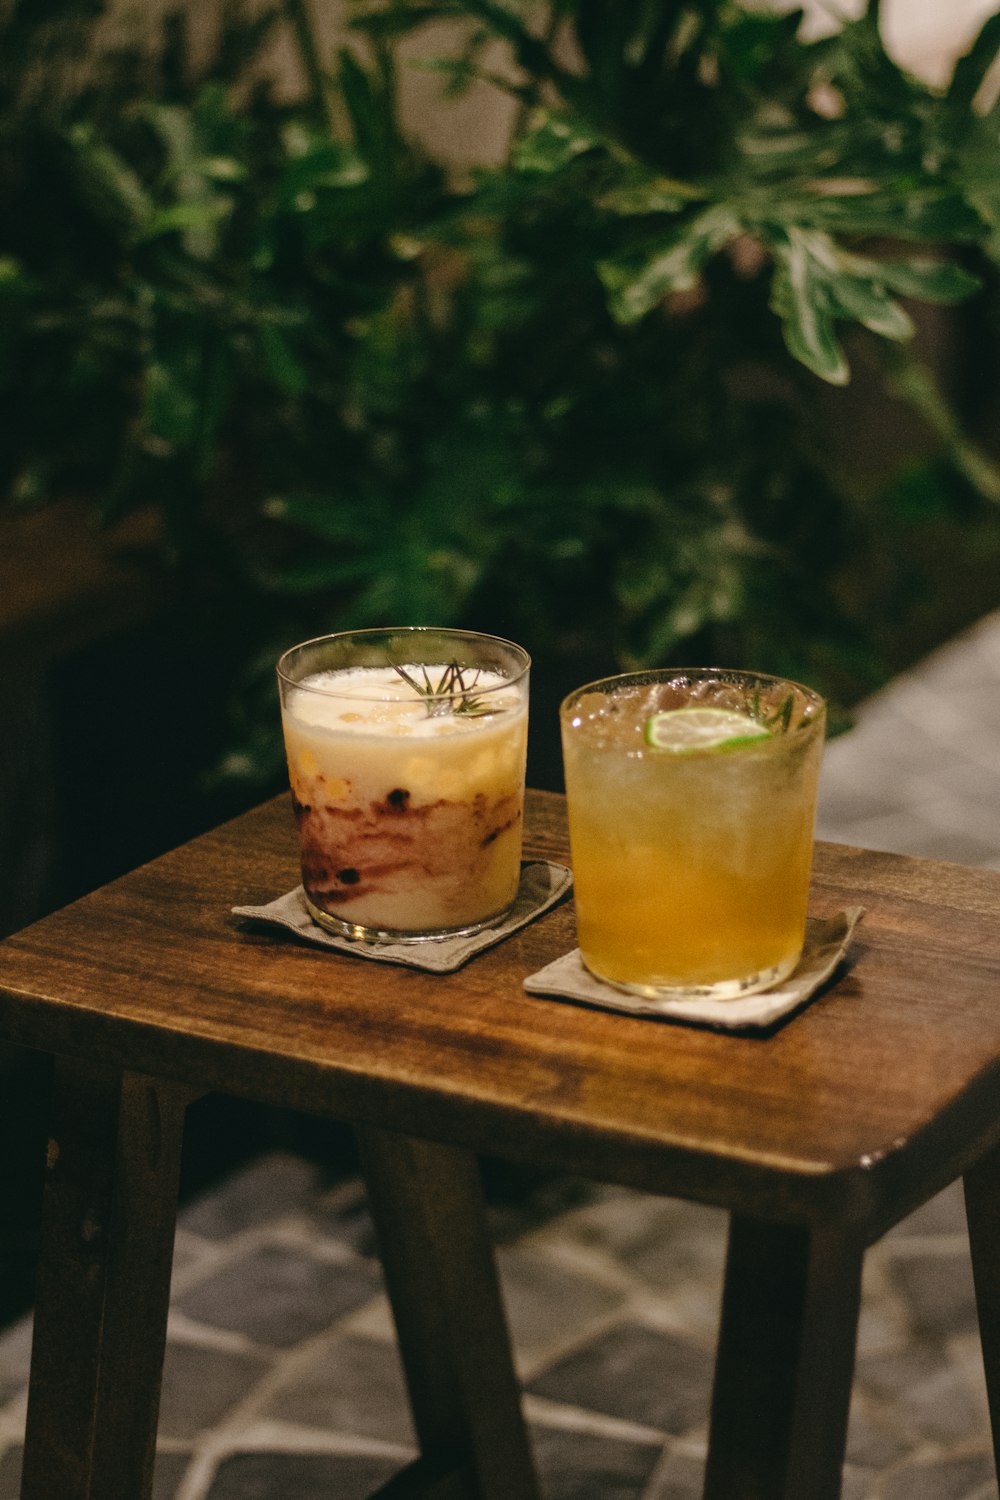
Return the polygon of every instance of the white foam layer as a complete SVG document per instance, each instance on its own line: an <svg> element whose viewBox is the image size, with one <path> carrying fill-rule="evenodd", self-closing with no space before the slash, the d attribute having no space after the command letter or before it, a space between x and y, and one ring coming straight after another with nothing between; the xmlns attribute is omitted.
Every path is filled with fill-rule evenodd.
<svg viewBox="0 0 1000 1500"><path fill-rule="evenodd" d="M477 713L457 712L447 707L447 699L428 700L405 680L399 671L388 667L321 672L305 678L290 695L285 708L300 724L340 733L374 734L433 739L482 729L494 721L494 715L519 708L519 695L500 674L469 668L464 675L468 699L476 701ZM403 669L416 683L424 684L423 667L404 663ZM447 669L445 665L426 668L430 681L436 684ZM461 693L450 695L456 708L461 702Z"/></svg>

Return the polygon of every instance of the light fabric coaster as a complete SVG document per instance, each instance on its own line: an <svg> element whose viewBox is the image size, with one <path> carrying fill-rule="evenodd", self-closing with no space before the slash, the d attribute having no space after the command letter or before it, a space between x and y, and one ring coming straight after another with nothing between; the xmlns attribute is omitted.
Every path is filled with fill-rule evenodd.
<svg viewBox="0 0 1000 1500"><path fill-rule="evenodd" d="M828 979L844 957L856 924L864 913L863 907L850 907L829 919L808 918L803 956L794 972L775 988L740 999L718 1000L674 1000L650 999L624 992L594 977L585 967L578 948L559 958L523 982L528 993L587 1003L592 1006L735 1031L766 1029L804 1005Z"/></svg>
<svg viewBox="0 0 1000 1500"><path fill-rule="evenodd" d="M473 934L439 938L416 943L373 942L341 936L328 931L313 920L305 904L302 885L263 906L239 906L231 908L234 914L288 930L308 943L366 959L399 964L435 973L453 972L473 956L499 943L549 909L569 891L572 883L571 873L566 867L546 861L522 862L519 890L513 906L504 916Z"/></svg>

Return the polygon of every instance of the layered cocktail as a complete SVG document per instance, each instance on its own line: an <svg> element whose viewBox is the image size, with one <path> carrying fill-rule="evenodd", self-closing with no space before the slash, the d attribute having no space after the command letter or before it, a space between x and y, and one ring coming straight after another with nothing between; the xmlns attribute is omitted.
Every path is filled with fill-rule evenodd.
<svg viewBox="0 0 1000 1500"><path fill-rule="evenodd" d="M809 688L771 677L709 669L632 673L593 683L568 696L561 708L561 721L579 942L585 963L600 979L650 997L692 996L737 997L774 985L794 969L802 950L813 845L814 814L825 723L824 701Z"/></svg>
<svg viewBox="0 0 1000 1500"><path fill-rule="evenodd" d="M300 840L304 894L313 919L335 932L374 940L417 940L478 929L511 907L519 886L527 731L529 657L520 647L493 637L467 632L414 627L345 633L307 642L284 654L278 666L284 738Z"/></svg>

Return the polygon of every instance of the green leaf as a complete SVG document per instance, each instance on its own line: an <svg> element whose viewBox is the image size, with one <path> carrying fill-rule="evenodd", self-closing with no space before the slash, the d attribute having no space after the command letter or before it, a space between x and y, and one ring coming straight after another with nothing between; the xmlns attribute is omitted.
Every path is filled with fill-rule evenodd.
<svg viewBox="0 0 1000 1500"><path fill-rule="evenodd" d="M383 58L385 68L381 76L374 68L369 74L347 48L342 48L339 55L339 80L341 95L349 116L358 149L375 176L390 176L395 152L400 146L395 120L388 61Z"/></svg>
<svg viewBox="0 0 1000 1500"><path fill-rule="evenodd" d="M18 259L9 255L0 255L0 295L4 296L21 295L28 290L30 282L24 271L24 267Z"/></svg>
<svg viewBox="0 0 1000 1500"><path fill-rule="evenodd" d="M981 216L962 193L951 187L924 185L903 191L895 184L861 193L831 194L811 192L809 196L784 204L784 214L799 224L848 233L892 235L911 240L945 243L973 242L981 238L983 223Z"/></svg>
<svg viewBox="0 0 1000 1500"><path fill-rule="evenodd" d="M270 519L284 522L321 541L330 543L342 551L345 545L354 542L363 534L365 521L372 522L372 505L363 495L348 500L332 492L292 492L273 496L265 502L264 512Z"/></svg>
<svg viewBox="0 0 1000 1500"><path fill-rule="evenodd" d="M290 156L282 175L279 188L281 201L285 203L301 204L303 194L313 194L322 190L339 190L358 186L369 180L370 172L366 163L356 150L340 142L318 142L305 145L303 151Z"/></svg>
<svg viewBox="0 0 1000 1500"><path fill-rule="evenodd" d="M297 357L283 331L273 322L261 322L258 328L258 339L265 364L275 384L286 396L295 397L302 395L309 388L309 379L305 368Z"/></svg>
<svg viewBox="0 0 1000 1500"><path fill-rule="evenodd" d="M387 10L379 0L377 4L355 12L350 19L351 27L373 38L384 41L393 41L430 22L455 16L455 6L451 4L393 5Z"/></svg>
<svg viewBox="0 0 1000 1500"><path fill-rule="evenodd" d="M229 200L222 198L210 198L177 203L155 210L138 235L139 242L147 242L163 235L178 232L188 236L193 230L201 237L197 240L189 238L186 248L199 259L205 259L215 251L216 243L213 233L205 234L214 231L220 222L231 214L233 205Z"/></svg>
<svg viewBox="0 0 1000 1500"><path fill-rule="evenodd" d="M679 213L695 202L704 201L707 195L702 187L650 172L637 165L634 169L620 173L618 185L600 193L595 201L601 209L621 217L637 217Z"/></svg>
<svg viewBox="0 0 1000 1500"><path fill-rule="evenodd" d="M98 139L90 126L79 124L71 128L68 138L76 154L84 185L99 208L109 209L115 218L134 229L143 227L153 215L153 203L140 177L119 152Z"/></svg>
<svg viewBox="0 0 1000 1500"><path fill-rule="evenodd" d="M347 560L333 551L317 555L312 555L291 563L273 565L262 559L255 568L255 576L258 583L269 592L276 595L293 597L322 594L364 581L372 574L371 561Z"/></svg>
<svg viewBox="0 0 1000 1500"><path fill-rule="evenodd" d="M175 369L163 362L153 362L147 370L144 395L144 416L148 431L171 447L189 446L196 438L198 423L197 403L190 388L179 376Z"/></svg>
<svg viewBox="0 0 1000 1500"><path fill-rule="evenodd" d="M949 304L960 301L982 288L982 280L952 261L909 260L878 261L877 274L884 285L902 295L929 302Z"/></svg>
<svg viewBox="0 0 1000 1500"><path fill-rule="evenodd" d="M512 166L519 171L549 173L560 171L575 158L604 144L602 137L585 122L567 115L537 111L527 132L516 145L512 157Z"/></svg>
<svg viewBox="0 0 1000 1500"><path fill-rule="evenodd" d="M642 318L670 292L687 290L694 286L708 258L741 232L741 222L735 210L724 204L715 204L658 235L649 237L641 248L601 259L597 265L598 273L608 295L609 307L616 320L623 323L635 322Z"/></svg>
<svg viewBox="0 0 1000 1500"><path fill-rule="evenodd" d="M1000 53L1000 12L986 20L970 48L956 64L947 93L947 99L950 105L971 107L988 73Z"/></svg>
<svg viewBox="0 0 1000 1500"><path fill-rule="evenodd" d="M833 313L826 295L824 280L805 236L792 230L786 242L774 246L776 266L772 284L771 305L782 321L784 339L790 353L804 365L830 384L845 385L850 379L849 367L835 335Z"/></svg>
<svg viewBox="0 0 1000 1500"><path fill-rule="evenodd" d="M893 340L904 340L913 336L914 326L909 316L878 283L846 271L832 275L827 284L830 304L841 317L854 319L873 332Z"/></svg>

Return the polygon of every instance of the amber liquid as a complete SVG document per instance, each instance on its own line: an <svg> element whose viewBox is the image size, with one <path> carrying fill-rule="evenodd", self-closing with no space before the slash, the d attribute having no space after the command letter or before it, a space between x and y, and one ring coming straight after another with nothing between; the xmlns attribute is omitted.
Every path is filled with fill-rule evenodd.
<svg viewBox="0 0 1000 1500"><path fill-rule="evenodd" d="M605 724L591 733L564 728L564 751L579 944L586 964L599 978L649 992L749 985L764 974L770 983L794 969L802 948L812 855L814 812L823 731L773 740L725 754L709 751L679 757L643 748L632 728L609 734Z"/></svg>

